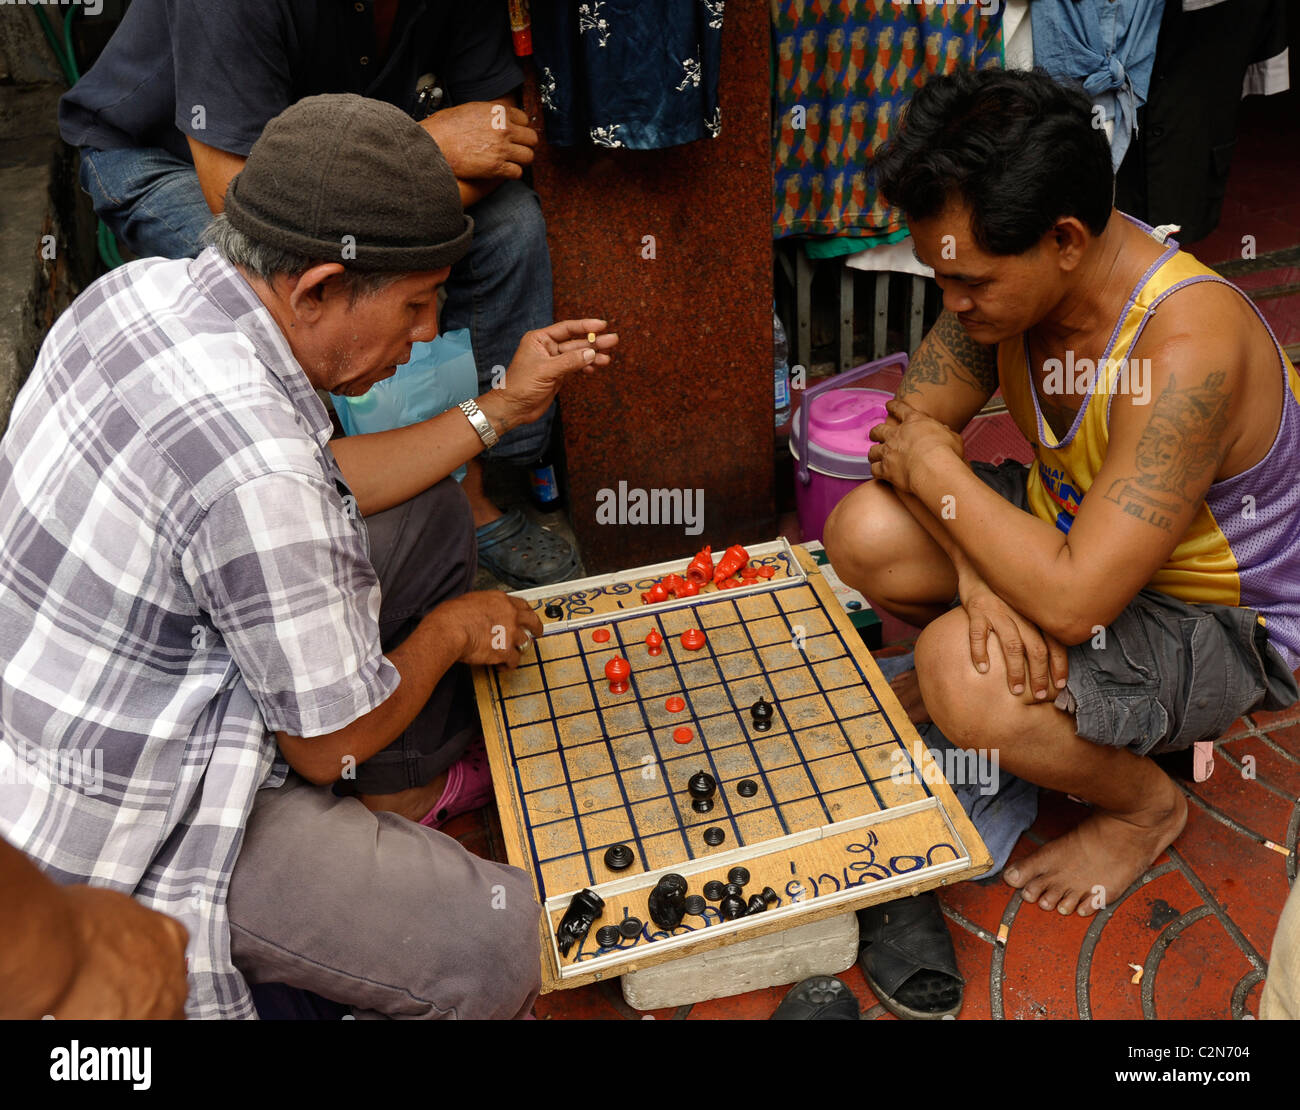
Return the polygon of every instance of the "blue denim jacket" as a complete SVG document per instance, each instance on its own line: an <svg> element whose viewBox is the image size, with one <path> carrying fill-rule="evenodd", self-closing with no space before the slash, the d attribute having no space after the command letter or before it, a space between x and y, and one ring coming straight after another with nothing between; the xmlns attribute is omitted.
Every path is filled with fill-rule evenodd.
<svg viewBox="0 0 1300 1110"><path fill-rule="evenodd" d="M1137 109L1146 102L1165 0L1036 0L1031 6L1034 62L1058 79L1069 78L1081 81L1085 90L1115 125L1111 142L1113 168L1118 169L1136 126Z"/></svg>

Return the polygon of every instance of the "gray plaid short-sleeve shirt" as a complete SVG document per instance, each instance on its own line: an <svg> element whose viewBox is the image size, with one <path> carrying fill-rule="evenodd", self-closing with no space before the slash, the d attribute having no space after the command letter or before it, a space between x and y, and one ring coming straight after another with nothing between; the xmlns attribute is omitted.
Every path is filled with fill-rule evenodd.
<svg viewBox="0 0 1300 1110"><path fill-rule="evenodd" d="M362 520L329 448L329 416L270 315L239 273L210 250L194 260L144 260L119 268L87 289L55 324L18 399L0 449L0 832L57 880L112 887L180 920L189 930L190 1017L254 1017L248 987L231 963L224 901L256 790L280 785L287 769L276 748L273 730L308 737L338 730L386 700L400 680L379 646L380 593Z"/></svg>

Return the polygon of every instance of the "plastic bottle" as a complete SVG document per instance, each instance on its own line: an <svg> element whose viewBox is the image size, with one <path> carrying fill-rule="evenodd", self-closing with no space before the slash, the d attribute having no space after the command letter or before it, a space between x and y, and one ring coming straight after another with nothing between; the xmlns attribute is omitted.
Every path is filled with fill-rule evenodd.
<svg viewBox="0 0 1300 1110"><path fill-rule="evenodd" d="M779 318L776 314L774 305L774 376L775 398L775 426L779 427L787 423L791 416L790 373L788 358L788 345L785 331Z"/></svg>
<svg viewBox="0 0 1300 1110"><path fill-rule="evenodd" d="M534 463L530 471L530 492L533 502L539 509L547 511L557 507L560 501L559 487L551 448L549 444L546 450L538 461Z"/></svg>

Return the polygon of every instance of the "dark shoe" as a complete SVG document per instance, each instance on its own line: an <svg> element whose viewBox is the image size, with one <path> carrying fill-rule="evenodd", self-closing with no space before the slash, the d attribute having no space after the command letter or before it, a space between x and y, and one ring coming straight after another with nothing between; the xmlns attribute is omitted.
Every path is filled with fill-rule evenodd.
<svg viewBox="0 0 1300 1110"><path fill-rule="evenodd" d="M848 986L837 978L829 976L814 976L799 983L788 993L768 1020L859 1020L860 1009L856 998Z"/></svg>
<svg viewBox="0 0 1300 1110"><path fill-rule="evenodd" d="M525 589L562 582L577 576L582 568L577 553L566 539L542 527L518 509L512 509L497 519L477 529L478 562L495 577L514 589Z"/></svg>
<svg viewBox="0 0 1300 1110"><path fill-rule="evenodd" d="M954 947L935 892L895 900L857 911L860 931L859 965L877 998L891 1012L903 1019L934 1020L957 1016L962 1006L964 981L957 969Z"/></svg>

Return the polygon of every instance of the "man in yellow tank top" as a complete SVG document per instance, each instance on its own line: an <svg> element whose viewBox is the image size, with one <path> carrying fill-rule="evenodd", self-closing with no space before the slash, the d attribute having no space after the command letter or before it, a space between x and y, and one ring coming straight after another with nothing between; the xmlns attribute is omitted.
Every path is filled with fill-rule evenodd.
<svg viewBox="0 0 1300 1110"><path fill-rule="evenodd" d="M1119 897L1179 835L1187 817L1183 794L1150 756L1218 737L1244 711L1287 706L1300 692L1300 380L1248 299L1156 232L1114 210L1109 148L1086 96L1039 74L985 70L933 80L913 98L900 128L874 162L883 194L906 212L919 258L934 269L945 309L913 358L871 452L874 477L840 503L827 525L825 544L838 573L880 607L923 628L911 672L895 684L915 720L931 719L960 747L998 751L1001 767L1031 782L1085 799L1093 811L1079 826L1006 869L1004 879L1044 910L1086 916ZM966 463L959 433L1000 386L1009 411L1036 452L1033 465Z"/></svg>

